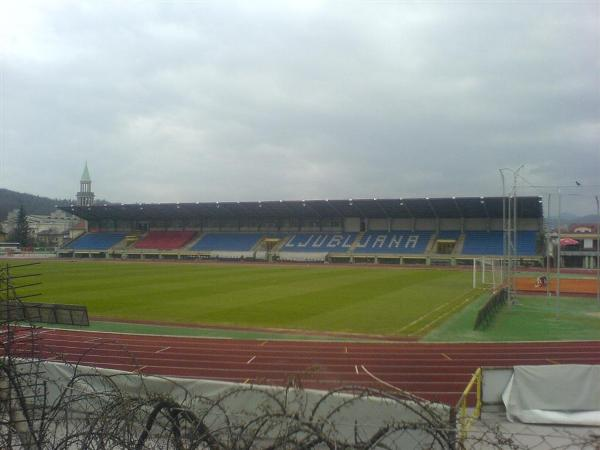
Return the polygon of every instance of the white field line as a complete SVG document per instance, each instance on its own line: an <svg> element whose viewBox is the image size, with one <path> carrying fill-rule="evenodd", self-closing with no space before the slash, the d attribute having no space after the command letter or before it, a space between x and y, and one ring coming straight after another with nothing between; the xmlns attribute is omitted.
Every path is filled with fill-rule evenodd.
<svg viewBox="0 0 600 450"><path fill-rule="evenodd" d="M251 361L254 361L256 357L256 355L254 356L250 359L248 360L246 364L249 364L253 362Z"/></svg>
<svg viewBox="0 0 600 450"><path fill-rule="evenodd" d="M155 353L160 353L171 348L172 347L167 346L167 347L162 348L156 351Z"/></svg>
<svg viewBox="0 0 600 450"><path fill-rule="evenodd" d="M355 367L355 371L358 376L359 373L358 366L357 365L353 366Z"/></svg>
<svg viewBox="0 0 600 450"><path fill-rule="evenodd" d="M425 324L424 326L410 334L408 335L413 335L418 334L423 331L429 328L434 324L445 318L447 316L463 306L466 303L472 300L475 297L468 297L463 301L447 311L443 314L439 316L434 320Z"/></svg>
<svg viewBox="0 0 600 450"><path fill-rule="evenodd" d="M438 310L444 307L449 303L451 303L452 302L447 302L443 304L416 319L398 330L398 331L402 331L417 323L421 321L426 317L432 314Z"/></svg>
<svg viewBox="0 0 600 450"><path fill-rule="evenodd" d="M432 314L438 310L449 304L453 304L454 302L458 301L462 298L464 294L461 294L461 295L454 299L449 301L429 312L421 316L412 322L399 329L398 331L402 331L408 328L412 325L421 321L426 317ZM412 335L416 333L412 333L408 335Z"/></svg>

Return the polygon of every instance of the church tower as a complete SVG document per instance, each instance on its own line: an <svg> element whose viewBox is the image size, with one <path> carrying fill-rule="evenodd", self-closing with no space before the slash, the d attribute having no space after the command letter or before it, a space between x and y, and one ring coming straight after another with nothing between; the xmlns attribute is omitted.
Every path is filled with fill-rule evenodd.
<svg viewBox="0 0 600 450"><path fill-rule="evenodd" d="M91 180L86 161L83 173L81 177L80 184L80 190L77 195L78 206L92 206L94 201L94 194L91 190Z"/></svg>

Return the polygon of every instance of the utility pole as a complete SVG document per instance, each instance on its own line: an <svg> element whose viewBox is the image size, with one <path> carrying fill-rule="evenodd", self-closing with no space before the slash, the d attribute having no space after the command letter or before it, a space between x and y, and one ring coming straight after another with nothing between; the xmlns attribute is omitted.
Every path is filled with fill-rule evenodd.
<svg viewBox="0 0 600 450"><path fill-rule="evenodd" d="M557 246L556 276L556 290L555 313L558 318L559 313L560 291L560 286L561 252L561 195L560 188L557 188L558 204L558 218L557 231L558 235Z"/></svg>
<svg viewBox="0 0 600 450"><path fill-rule="evenodd" d="M517 264L517 237L518 225L517 192L517 181L520 170L524 167L524 163L515 170L508 168L499 169L501 176L503 188L503 239L504 255L506 262L507 275L506 280L509 307L511 306L516 288L515 275ZM513 183L512 190L508 196L506 190L504 173L505 169L513 173Z"/></svg>
<svg viewBox="0 0 600 450"><path fill-rule="evenodd" d="M596 195L595 198L597 209L597 219L596 230L597 234L596 247L596 261L597 283L597 291L596 296L598 305L600 305L600 200L598 195Z"/></svg>

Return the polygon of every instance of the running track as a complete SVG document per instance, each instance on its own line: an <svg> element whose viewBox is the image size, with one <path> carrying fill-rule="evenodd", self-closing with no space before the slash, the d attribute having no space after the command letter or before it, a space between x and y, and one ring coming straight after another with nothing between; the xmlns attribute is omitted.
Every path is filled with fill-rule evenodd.
<svg viewBox="0 0 600 450"><path fill-rule="evenodd" d="M570 342L479 344L433 344L413 342L379 343L318 342L302 341L261 341L154 336L37 329L36 356L54 360L157 375L200 378L235 382L286 385L292 380L305 387L326 389L348 384L383 388L374 377L425 398L451 404L455 404L476 368L482 366L504 367L522 364L565 364L569 363L600 364L600 342ZM28 335L17 332L14 343L26 352Z"/></svg>

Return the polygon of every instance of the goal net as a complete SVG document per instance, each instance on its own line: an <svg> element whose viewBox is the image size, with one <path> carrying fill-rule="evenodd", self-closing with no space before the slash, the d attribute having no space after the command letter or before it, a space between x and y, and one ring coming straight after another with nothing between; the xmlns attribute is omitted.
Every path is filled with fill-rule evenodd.
<svg viewBox="0 0 600 450"><path fill-rule="evenodd" d="M499 287L503 284L505 276L504 267L504 263L502 259L498 258L481 257L473 260L473 288L486 288L495 289Z"/></svg>

